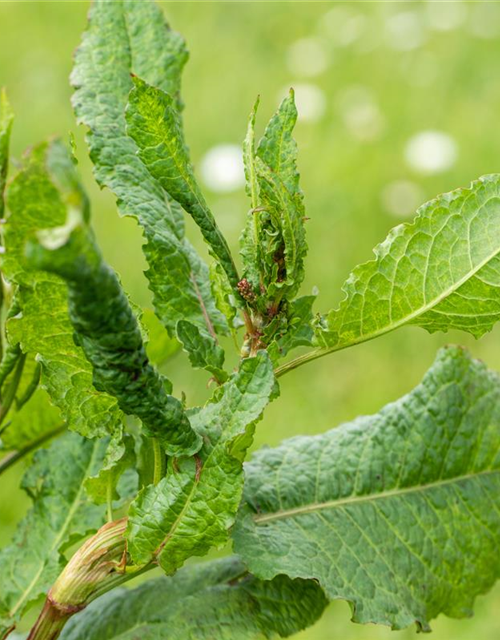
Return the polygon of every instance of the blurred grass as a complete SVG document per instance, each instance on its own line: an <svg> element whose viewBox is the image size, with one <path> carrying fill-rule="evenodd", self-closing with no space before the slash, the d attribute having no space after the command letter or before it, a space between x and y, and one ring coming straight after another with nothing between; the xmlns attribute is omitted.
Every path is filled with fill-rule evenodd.
<svg viewBox="0 0 500 640"><path fill-rule="evenodd" d="M239 144L245 133L247 115L258 93L262 98L259 123L262 128L287 87L304 81L322 90L326 104L323 116L314 122L299 121L300 166L308 213L309 267L304 292L319 286L318 310L325 311L341 299L340 287L353 265L371 258L371 250L401 218L389 214L381 199L386 186L398 180L409 181L422 192L422 202L438 193L468 184L471 179L500 169L498 115L500 104L500 84L497 79L500 50L500 4L446 2L440 17L432 2L396 2L390 3L162 2L171 24L186 37L192 54L184 76L185 123L195 165L212 146L223 143ZM106 257L118 271L129 293L140 305L149 303L139 231L131 220L118 220L112 195L98 190L92 179L81 128L76 128L69 102L71 92L68 81L72 52L78 43L88 8L87 2L0 2L0 85L6 86L16 114L12 149L18 158L26 147L51 135L75 134L84 179L93 200L94 223ZM256 446L274 444L291 435L324 431L359 414L370 413L413 388L430 365L439 346L453 341L465 345L493 368L500 369L499 328L479 342L461 334L431 335L413 327L316 362L289 374L281 383L282 397L270 407L258 430ZM458 148L457 162L446 171L427 175L416 172L405 161L404 152L408 139L423 130L440 130L453 138ZM465 622L439 618L434 625L436 640L465 639L497 640L500 635L500 591L499 587L478 600L475 617ZM318 625L296 637L305 640L411 638L415 629L398 632L350 624L347 604L334 602ZM206 191L210 203L234 250L249 204L241 190L227 195ZM28 503L17 487L21 470L16 468L4 476L0 501L0 542L6 542ZM326 54L327 68L313 78L302 77L289 63L288 48L301 38L314 38ZM190 370L183 355L178 355L168 370L178 391L184 390L191 404L206 398L205 375ZM362 136L363 122L350 121L345 96L360 96L360 89L376 106L379 130ZM194 242L204 252L196 230L188 224ZM442 26L454 19L456 27L442 31ZM401 41L401 28L413 25Z"/></svg>

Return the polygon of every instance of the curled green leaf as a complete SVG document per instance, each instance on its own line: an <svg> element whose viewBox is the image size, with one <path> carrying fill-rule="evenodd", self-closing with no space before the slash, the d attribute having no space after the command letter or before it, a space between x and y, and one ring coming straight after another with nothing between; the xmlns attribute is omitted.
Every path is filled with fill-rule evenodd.
<svg viewBox="0 0 500 640"><path fill-rule="evenodd" d="M140 417L146 433L152 437L158 438L168 455L192 455L201 447L201 438L193 430L179 400L168 394L165 388L165 382L155 368L149 363L137 320L115 273L104 261L88 228L80 225L73 228L63 228L40 236L40 241L28 244L27 252L30 262L35 268L57 274L66 281L68 287L70 320L74 328L76 342L81 346L93 369L93 383L97 390L103 391L116 398L121 409L126 413Z"/></svg>

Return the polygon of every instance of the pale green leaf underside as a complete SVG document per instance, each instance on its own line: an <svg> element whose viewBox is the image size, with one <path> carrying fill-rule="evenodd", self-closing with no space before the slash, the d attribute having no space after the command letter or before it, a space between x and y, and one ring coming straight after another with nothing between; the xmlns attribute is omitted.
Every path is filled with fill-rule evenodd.
<svg viewBox="0 0 500 640"><path fill-rule="evenodd" d="M440 196L421 207L414 222L398 226L391 231L386 240L375 248L375 260L358 266L352 273L343 288L346 295L338 310L331 311L317 333L318 344L330 351L344 348L376 337L406 324L416 324L431 332L461 329L479 337L489 330L500 317L500 177L494 173L472 183L470 189L460 189Z"/></svg>
<svg viewBox="0 0 500 640"><path fill-rule="evenodd" d="M442 613L455 617L470 616L475 596L488 590L500 575L500 378L457 347L443 349L419 386L404 398L385 407L376 415L361 418L319 436L292 438L277 448L260 450L246 467L244 502L234 533L235 547L254 574L267 580L280 573L294 577L317 578L329 597L345 599L352 603L355 621L387 624L398 630L414 622L425 630L429 620Z"/></svg>
<svg viewBox="0 0 500 640"><path fill-rule="evenodd" d="M136 154L137 148L133 140L125 134L125 109L129 93L133 85L130 73L134 72L178 98L181 72L188 56L182 38L166 25L160 8L150 1L117 0L113 2L97 0L92 7L88 29L76 54L72 80L75 90L73 103L78 120L89 127L88 141L98 183L111 189L117 197L120 213L135 217L143 229L147 242L144 249L149 268L146 274L152 291L155 312L172 334L178 320L184 318L206 330L206 314L217 331L223 333L227 331L225 320L215 306L211 295L207 268L184 236L183 212L177 203L170 199L157 180L153 178Z"/></svg>
<svg viewBox="0 0 500 640"><path fill-rule="evenodd" d="M228 377L223 367L224 363L224 351L217 343L212 336L208 336L201 333L197 326L185 320L181 320L177 323L176 332L178 340L182 343L184 349L188 354L190 362L193 368L204 369L212 373L215 378L218 382L224 382Z"/></svg>
<svg viewBox="0 0 500 640"><path fill-rule="evenodd" d="M119 500L121 496L117 489L118 484L125 471L133 466L135 462L135 458L134 445L132 436L127 434L117 436L111 439L107 438L101 441L101 448L102 452L97 461L98 472L94 475L88 477L85 483L85 490L90 499L96 504L111 504L114 500Z"/></svg>
<svg viewBox="0 0 500 640"><path fill-rule="evenodd" d="M23 487L34 500L33 507L19 525L12 544L0 551L0 634L16 622L29 605L48 590L59 574L65 563L61 554L68 545L75 543L86 534L96 530L103 524L104 509L91 504L87 501L84 489L84 483L87 476L94 472L99 444L97 440L89 441L75 434L67 434L54 442L49 449L37 452L33 462L23 479Z"/></svg>
<svg viewBox="0 0 500 640"><path fill-rule="evenodd" d="M61 640L133 640L144 640L256 640L262 638L286 637L314 623L323 611L326 601L318 585L311 581L294 580L281 576L267 583L245 575L245 568L238 558L232 557L183 569L174 576L151 580L133 590L116 590L91 604L87 610L71 619L62 634Z"/></svg>
<svg viewBox="0 0 500 640"><path fill-rule="evenodd" d="M198 454L198 460L191 458L170 459L167 474L158 484L146 487L130 507L128 533L129 551L135 563L145 564L155 557L166 573L171 574L192 555L204 555L213 546L225 544L240 501L243 483L242 456L252 441L254 422L259 419L274 390L274 376L271 362L265 352L259 352L257 357L243 360L238 371L216 392L213 401L189 414L192 427L203 439L204 444Z"/></svg>

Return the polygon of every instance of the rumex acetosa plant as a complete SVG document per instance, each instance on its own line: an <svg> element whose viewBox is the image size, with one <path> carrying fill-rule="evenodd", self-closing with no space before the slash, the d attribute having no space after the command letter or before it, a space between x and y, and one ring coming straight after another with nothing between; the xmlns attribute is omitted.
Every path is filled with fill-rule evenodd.
<svg viewBox="0 0 500 640"><path fill-rule="evenodd" d="M89 203L70 152L58 139L33 147L6 186L12 113L3 95L0 116L0 212L3 217L2 355L0 365L0 444L7 453L0 463L0 472L35 451L21 483L34 502L10 545L0 552L0 638L7 638L30 607L38 604L41 612L29 635L30 640L194 639L243 639L290 636L318 620L331 598L350 602L353 621L429 630L429 621L440 613L456 617L470 616L475 596L488 590L500 574L500 378L458 347L444 348L416 389L378 412L316 436L297 437L257 452L243 470L244 457L267 404L279 397L278 378L306 362L414 323L431 331L459 328L480 338L500 317L500 176L490 175L421 206L413 223L397 226L375 250L375 259L357 267L348 278L339 308L313 317L314 295L299 296L306 252L304 207L292 134L297 114L292 90L283 101L257 144L254 130L258 103L251 113L243 151L250 208L241 239L238 267L197 183L183 136L180 76L188 55L182 38L168 28L158 7L149 2L96 0L75 62L73 103L78 121L88 127L88 144L97 182L115 193L120 214L134 217L143 231L154 314L131 305L115 272L104 262L91 228ZM202 407L187 407L164 373L176 348L185 350L193 367L206 370L214 385L212 398ZM197 223L214 260L208 268L184 235L185 212ZM231 538L235 555L182 568L188 559L225 545ZM116 587L158 566L166 573L131 590ZM224 336L232 336L240 351L235 371L225 367ZM298 346L309 348L292 360L287 355Z"/></svg>

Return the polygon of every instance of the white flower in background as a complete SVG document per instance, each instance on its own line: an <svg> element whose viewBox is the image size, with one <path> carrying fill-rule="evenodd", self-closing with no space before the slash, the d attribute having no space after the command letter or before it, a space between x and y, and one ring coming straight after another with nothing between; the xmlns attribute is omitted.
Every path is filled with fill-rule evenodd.
<svg viewBox="0 0 500 640"><path fill-rule="evenodd" d="M362 142L369 142L378 138L384 129L385 123L384 118L370 90L362 86L352 86L346 88L338 94L337 103L340 110L343 121L350 134Z"/></svg>
<svg viewBox="0 0 500 640"><path fill-rule="evenodd" d="M497 4L478 2L476 3L471 3L471 11L467 25L471 33L475 36L485 39L492 39L500 37L500 8Z"/></svg>
<svg viewBox="0 0 500 640"><path fill-rule="evenodd" d="M426 38L422 14L414 11L404 11L390 16L387 18L385 26L385 38L387 45L393 49L400 51L409 51L419 48L424 42Z"/></svg>
<svg viewBox="0 0 500 640"><path fill-rule="evenodd" d="M295 92L295 101L297 108L299 121L308 122L314 122L320 120L324 114L326 109L326 97L323 91L316 85L308 83L290 83ZM283 100L283 96L288 94L289 88L287 87L282 90L279 95L279 101Z"/></svg>
<svg viewBox="0 0 500 640"><path fill-rule="evenodd" d="M344 6L337 6L324 14L321 19L319 27L331 40L336 46L345 47L351 45L361 37L366 30L367 24L367 17L361 13L352 10Z"/></svg>
<svg viewBox="0 0 500 640"><path fill-rule="evenodd" d="M287 54L287 64L290 72L299 76L312 77L319 75L325 71L328 66L328 58L322 41L318 38L305 38L295 41L289 48Z"/></svg>
<svg viewBox="0 0 500 640"><path fill-rule="evenodd" d="M428 22L431 28L438 31L449 31L457 28L464 24L467 18L467 5L462 2L437 2L434 0L428 0L426 4Z"/></svg>
<svg viewBox="0 0 500 640"><path fill-rule="evenodd" d="M458 152L457 145L454 139L444 132L428 130L430 131L423 131L413 136L408 142L405 149L405 157L408 164L411 168L423 174L431 174L443 172L452 167L457 158Z"/></svg>
<svg viewBox="0 0 500 640"><path fill-rule="evenodd" d="M242 187L245 181L241 147L237 145L231 144L223 144L212 147L203 157L200 164L201 174L203 181L208 188L215 192L224 193L234 191Z"/></svg>
<svg viewBox="0 0 500 640"><path fill-rule="evenodd" d="M424 194L421 188L416 184L408 180L397 180L387 185L383 190L381 195L381 199L384 211L397 218L404 216L406 217L415 215L416 210L424 201Z"/></svg>

